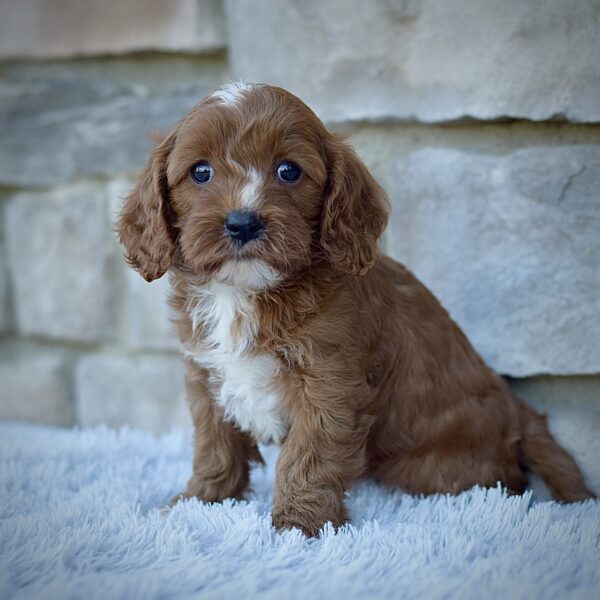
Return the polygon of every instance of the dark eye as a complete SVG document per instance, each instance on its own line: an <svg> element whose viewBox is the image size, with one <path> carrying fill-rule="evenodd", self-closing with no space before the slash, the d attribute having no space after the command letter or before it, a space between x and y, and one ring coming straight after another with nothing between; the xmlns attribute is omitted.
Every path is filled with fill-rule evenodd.
<svg viewBox="0 0 600 600"><path fill-rule="evenodd" d="M302 172L300 168L295 164L288 161L284 161L278 165L276 170L277 176L279 180L285 183L291 183L296 182L299 178Z"/></svg>
<svg viewBox="0 0 600 600"><path fill-rule="evenodd" d="M206 162L200 162L192 167L191 172L191 176L194 181L198 184L204 184L208 183L212 180L214 171L212 167Z"/></svg>

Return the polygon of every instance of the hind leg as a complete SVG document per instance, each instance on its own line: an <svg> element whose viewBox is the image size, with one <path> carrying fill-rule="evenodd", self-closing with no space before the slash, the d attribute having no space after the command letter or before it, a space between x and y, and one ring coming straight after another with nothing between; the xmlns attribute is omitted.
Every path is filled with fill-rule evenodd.
<svg viewBox="0 0 600 600"><path fill-rule="evenodd" d="M450 493L456 494L473 486L494 487L499 482L513 493L522 493L526 485L526 478L519 463L519 447L520 431L517 406L495 378L488 390L480 389L477 394L457 396L449 390L445 396L440 393L435 397L442 397L446 404L434 407L425 412L427 399L418 397L409 404L419 406L420 413L401 415L395 419L381 420L379 428L371 438L371 474L382 483L416 494ZM485 379L480 387L485 389Z"/></svg>
<svg viewBox="0 0 600 600"><path fill-rule="evenodd" d="M426 453L418 452L408 453L388 458L373 469L372 474L377 480L386 485L396 487L412 494L425 494L444 493L457 494L475 485L486 487L494 487L499 482L512 493L523 494L527 481L516 459L509 462L503 462L488 456L479 456L473 453L456 453L450 454L431 450Z"/></svg>

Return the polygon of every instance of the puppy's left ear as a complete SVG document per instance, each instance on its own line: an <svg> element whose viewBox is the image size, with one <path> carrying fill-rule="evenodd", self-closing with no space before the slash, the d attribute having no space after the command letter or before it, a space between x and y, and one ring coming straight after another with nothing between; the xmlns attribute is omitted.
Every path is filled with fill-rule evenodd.
<svg viewBox="0 0 600 600"><path fill-rule="evenodd" d="M385 193L351 147L338 138L334 137L326 147L329 174L321 222L321 244L333 266L338 270L351 275L364 275L372 266L377 256L377 243L387 224L389 213L389 202Z"/></svg>
<svg viewBox="0 0 600 600"><path fill-rule="evenodd" d="M166 171L168 157L175 142L178 127L171 132L152 150L133 190L126 198L115 226L120 240L125 249L125 256L128 263L134 268L149 282L162 276L170 267L174 250L175 231L173 225L174 220L169 202L169 192Z"/></svg>

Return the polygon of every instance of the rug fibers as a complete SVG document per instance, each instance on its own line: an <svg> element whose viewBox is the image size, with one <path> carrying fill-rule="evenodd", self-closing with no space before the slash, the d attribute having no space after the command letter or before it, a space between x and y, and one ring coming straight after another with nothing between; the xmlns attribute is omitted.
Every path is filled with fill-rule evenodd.
<svg viewBox="0 0 600 600"><path fill-rule="evenodd" d="M192 499L168 511L160 510L171 496L182 489L191 471L191 440L188 432L175 431L158 438L148 433L126 429L116 432L105 428L66 430L3 423L0 427L0 599L66 599L253 598L294 599L413 598L421 600L449 598L600 598L600 500L571 505L532 501L531 494L509 498L502 489L473 489L458 496L415 497L387 490L369 481L358 484L347 496L353 523L336 532L328 526L318 539L306 539L298 530L278 534L269 524L276 449L266 447L267 466L253 469L253 491L246 501L207 505Z"/></svg>

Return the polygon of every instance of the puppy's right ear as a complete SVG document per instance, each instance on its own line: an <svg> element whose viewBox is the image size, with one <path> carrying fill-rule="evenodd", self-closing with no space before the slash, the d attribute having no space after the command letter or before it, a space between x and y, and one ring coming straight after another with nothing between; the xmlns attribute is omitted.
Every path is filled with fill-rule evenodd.
<svg viewBox="0 0 600 600"><path fill-rule="evenodd" d="M167 160L175 141L177 133L177 127L153 149L145 165L132 192L126 198L115 225L120 241L125 249L125 257L130 266L134 268L149 282L162 276L171 265L174 249L175 232L169 199L169 192L166 172Z"/></svg>

